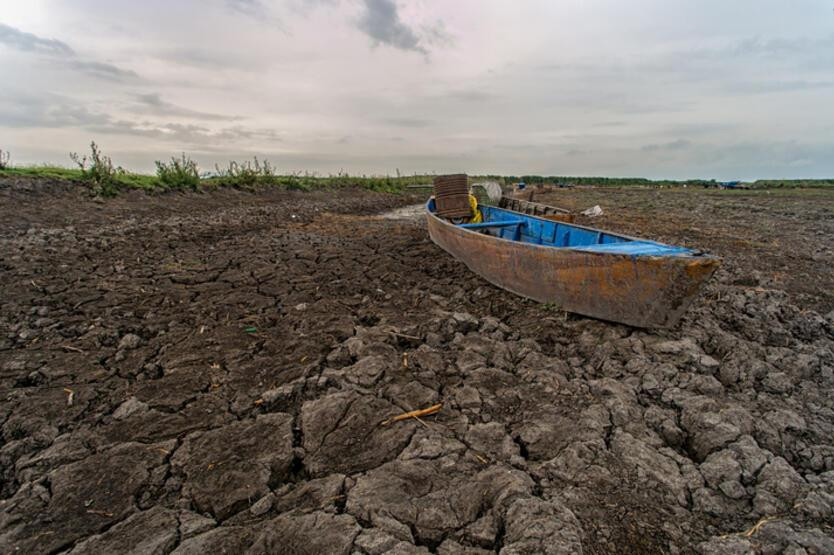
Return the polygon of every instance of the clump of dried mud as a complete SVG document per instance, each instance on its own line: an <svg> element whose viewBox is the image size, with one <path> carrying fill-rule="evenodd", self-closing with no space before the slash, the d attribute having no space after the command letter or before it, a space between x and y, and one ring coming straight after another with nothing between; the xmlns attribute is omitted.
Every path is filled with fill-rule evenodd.
<svg viewBox="0 0 834 555"><path fill-rule="evenodd" d="M748 260L729 258L677 329L655 333L572 316L520 299L483 282L428 241L422 221L375 218L371 215L415 200L359 191L312 193L220 191L204 195L127 196L97 204L71 188L51 190L48 183L0 184L0 370L2 442L0 449L0 551L36 553L217 553L705 553L833 553L834 482L834 316L796 307L789 292L746 282ZM382 426L387 417L442 402L438 415Z"/></svg>

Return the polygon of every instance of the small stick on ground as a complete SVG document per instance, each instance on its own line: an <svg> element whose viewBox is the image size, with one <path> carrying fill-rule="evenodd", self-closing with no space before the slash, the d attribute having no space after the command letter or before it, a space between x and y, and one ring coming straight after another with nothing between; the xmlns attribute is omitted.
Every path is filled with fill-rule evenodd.
<svg viewBox="0 0 834 555"><path fill-rule="evenodd" d="M419 417L415 416L414 419L416 420L428 429L431 429L429 425L423 420Z"/></svg>
<svg viewBox="0 0 834 555"><path fill-rule="evenodd" d="M88 509L87 513L105 517L111 518L115 515L114 514L106 511L100 510Z"/></svg>
<svg viewBox="0 0 834 555"><path fill-rule="evenodd" d="M750 537L754 535L764 524L770 521L776 520L780 517L773 516L769 517L764 517L759 520L754 526L744 533L744 537Z"/></svg>
<svg viewBox="0 0 834 555"><path fill-rule="evenodd" d="M722 538L726 538L736 536L751 537L756 534L763 525L767 523L772 521L777 520L782 517L778 516L770 516L762 517L756 524L746 531L726 534L719 536Z"/></svg>
<svg viewBox="0 0 834 555"><path fill-rule="evenodd" d="M442 404L437 404L428 408L407 412L393 417L382 422L382 425L388 425L394 422L405 420L411 418L419 419L419 417L431 415L439 412L442 407Z"/></svg>
<svg viewBox="0 0 834 555"><path fill-rule="evenodd" d="M62 348L67 351L72 351L80 353L85 353L85 351L79 348L69 345L62 345Z"/></svg>
<svg viewBox="0 0 834 555"><path fill-rule="evenodd" d="M388 333L397 337L418 341L421 341L421 338L414 336L409 335L400 333L399 332L389 331Z"/></svg>

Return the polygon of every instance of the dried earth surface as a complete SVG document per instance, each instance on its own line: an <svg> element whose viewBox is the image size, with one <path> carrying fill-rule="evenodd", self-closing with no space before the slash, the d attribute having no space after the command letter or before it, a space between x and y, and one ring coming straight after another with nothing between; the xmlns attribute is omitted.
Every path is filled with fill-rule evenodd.
<svg viewBox="0 0 834 555"><path fill-rule="evenodd" d="M658 332L594 321L527 301L491 286L430 243L421 219L380 218L374 214L415 203L416 198L367 192L222 191L154 196L134 192L101 202L68 184L20 180L0 183L0 553L492 553L834 553L834 315L831 296L834 195L820 191L724 196L717 192L589 189L555 192L556 204L602 205L605 215L592 221L616 230L711 249L725 262L677 328ZM440 403L435 415L383 425L388 417Z"/></svg>

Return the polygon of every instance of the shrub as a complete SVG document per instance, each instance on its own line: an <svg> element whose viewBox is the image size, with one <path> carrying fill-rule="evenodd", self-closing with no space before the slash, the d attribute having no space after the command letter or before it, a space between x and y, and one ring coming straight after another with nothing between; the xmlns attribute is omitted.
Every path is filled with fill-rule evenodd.
<svg viewBox="0 0 834 555"><path fill-rule="evenodd" d="M259 183L272 183L275 179L275 171L268 161L260 162L255 156L253 162L247 161L240 163L236 161L230 161L227 168L221 168L215 164L216 173L223 185L242 186L253 186Z"/></svg>
<svg viewBox="0 0 834 555"><path fill-rule="evenodd" d="M10 155L9 151L4 151L0 148L0 170L7 169L9 167Z"/></svg>
<svg viewBox="0 0 834 555"><path fill-rule="evenodd" d="M311 183L312 185L314 183L314 179L307 176L301 177L297 172L284 177L284 185L287 190L291 190L308 191L312 189Z"/></svg>
<svg viewBox="0 0 834 555"><path fill-rule="evenodd" d="M155 162L157 169L157 177L160 184L167 188L182 189L188 188L193 190L197 189L200 183L200 178L197 164L183 153L181 158L172 157L170 164L159 161Z"/></svg>
<svg viewBox="0 0 834 555"><path fill-rule="evenodd" d="M70 159L79 166L83 180L88 182L92 185L93 193L104 196L114 196L118 191L119 185L118 178L125 174L125 170L119 166L114 168L111 158L103 154L95 142L93 141L90 146L91 150L91 156L80 156L76 153L70 153Z"/></svg>

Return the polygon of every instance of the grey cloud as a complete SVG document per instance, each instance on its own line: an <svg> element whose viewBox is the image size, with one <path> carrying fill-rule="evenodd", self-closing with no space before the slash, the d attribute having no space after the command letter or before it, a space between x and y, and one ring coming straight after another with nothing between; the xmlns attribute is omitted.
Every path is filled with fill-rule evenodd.
<svg viewBox="0 0 834 555"><path fill-rule="evenodd" d="M738 123L723 122L719 123L705 122L700 123L670 124L664 125L661 132L666 136L678 137L685 136L708 136L723 133L730 133L738 127Z"/></svg>
<svg viewBox="0 0 834 555"><path fill-rule="evenodd" d="M160 95L156 93L149 93L147 94L141 94L137 95L137 99L142 103L152 107L162 109L172 105L162 100Z"/></svg>
<svg viewBox="0 0 834 555"><path fill-rule="evenodd" d="M363 0L364 6L364 12L361 17L358 24L359 29L373 39L376 44L385 44L401 50L420 52L424 54L428 53L414 30L405 24L401 20L394 0Z"/></svg>
<svg viewBox="0 0 834 555"><path fill-rule="evenodd" d="M781 67L795 72L797 68L829 71L834 63L834 34L827 37L815 38L776 38L766 39L759 37L749 37L733 41L719 47L700 48L675 53L667 57L662 64L668 70L674 69L690 72L696 69L701 76L713 76L722 67L731 69L727 74L732 77L741 63L749 64L744 69L755 68L759 69Z"/></svg>
<svg viewBox="0 0 834 555"><path fill-rule="evenodd" d="M37 36L31 33L25 32L10 26L0 23L0 43L20 51L33 52L52 55L67 56L74 56L75 54L71 47L64 42L54 39L45 39Z"/></svg>
<svg viewBox="0 0 834 555"><path fill-rule="evenodd" d="M671 151L664 149L663 145L651 150L640 149L644 156L628 154L628 162L633 168L633 174L649 177L667 177L672 173L680 177L719 177L727 179L739 179L776 178L794 175L797 168L801 168L803 176L824 178L830 174L830 154L833 144L816 144L793 141L764 141L732 142L728 143L706 142L688 145L685 156L673 156Z"/></svg>
<svg viewBox="0 0 834 555"><path fill-rule="evenodd" d="M54 62L67 68L99 78L110 80L121 80L137 78L137 74L129 70L124 70L112 64L82 59L67 43L54 39L45 39L30 33L22 31L4 24L0 23L0 43L24 52L46 55Z"/></svg>
<svg viewBox="0 0 834 555"><path fill-rule="evenodd" d="M770 80L768 81L760 81L728 83L726 88L729 92L741 94L758 94L807 90L813 90L830 88L834 87L834 81L812 81L798 80L784 81Z"/></svg>
<svg viewBox="0 0 834 555"><path fill-rule="evenodd" d="M148 113L161 116L170 116L215 121L233 121L241 119L240 117L217 114L198 111L185 108L163 100L158 93L149 93L145 94L140 94L136 96L139 103L139 112Z"/></svg>
<svg viewBox="0 0 834 555"><path fill-rule="evenodd" d="M108 119L108 121L95 125L87 126L88 130L96 133L139 136L161 139L168 139L180 143L186 143L190 144L203 142L212 136L211 130L206 127L192 124L166 123L161 124L150 122Z"/></svg>
<svg viewBox="0 0 834 555"><path fill-rule="evenodd" d="M240 126L234 126L217 130L202 125L175 123L161 123L146 121L135 121L109 118L102 123L88 126L88 130L99 133L148 137L167 142L177 143L178 148L183 145L200 148L206 151L225 151L236 141L243 140L264 140L278 143L282 140L279 133L270 129L253 129Z"/></svg>
<svg viewBox="0 0 834 555"><path fill-rule="evenodd" d="M88 125L101 124L109 122L109 116L93 111L78 103L56 95L34 96L7 94L0 98L0 119L5 127L20 128L32 127L37 128L50 128L83 127Z"/></svg>
<svg viewBox="0 0 834 555"><path fill-rule="evenodd" d="M834 35L823 38L780 38L764 39L760 37L746 38L735 42L722 51L726 53L742 56L751 55L769 57L794 56L799 53L817 52L834 49Z"/></svg>
<svg viewBox="0 0 834 555"><path fill-rule="evenodd" d="M219 131L213 135L214 138L227 139L231 140L238 139L244 139L265 140L275 142L282 142L283 138L281 133L273 129L265 128L251 128L240 126L231 126Z"/></svg>
<svg viewBox="0 0 834 555"><path fill-rule="evenodd" d="M793 141L776 141L758 143L750 142L718 147L714 147L712 152L707 152L704 158L709 163L722 168L737 168L737 174L749 173L749 168L755 168L757 176L782 177L791 173L791 169L801 167L804 173L822 178L830 175L830 153L834 145L830 144L806 144Z"/></svg>
<svg viewBox="0 0 834 555"><path fill-rule="evenodd" d="M266 9L263 3L259 0L226 0L226 5L231 11L253 17L261 17L266 15Z"/></svg>
<svg viewBox="0 0 834 555"><path fill-rule="evenodd" d="M492 93L478 90L455 90L449 92L444 95L450 98L467 102L484 102L494 98L496 96Z"/></svg>
<svg viewBox="0 0 834 555"><path fill-rule="evenodd" d="M662 151L676 151L686 149L692 145L691 141L684 139L676 139L676 140L660 144L651 144L645 145L640 149L645 152Z"/></svg>
<svg viewBox="0 0 834 555"><path fill-rule="evenodd" d="M248 128L241 126L232 126L216 130L203 125L172 122L161 123L147 120L136 121L115 117L109 114L91 109L75 99L53 94L31 95L16 93L0 94L0 121L5 128L77 128L96 133L139 136L174 142L207 146L222 145L239 140L261 140L277 142L282 140L279 132L271 129ZM152 103L158 101L160 105L165 106L165 102L150 95L145 99Z"/></svg>
<svg viewBox="0 0 834 555"><path fill-rule="evenodd" d="M391 125L399 127L416 128L428 127L432 122L432 120L416 118L387 118L382 121Z"/></svg>
<svg viewBox="0 0 834 555"><path fill-rule="evenodd" d="M68 62L67 66L75 70L97 77L110 80L126 80L139 78L137 74L130 70L124 70L114 65L106 63L74 59Z"/></svg>
<svg viewBox="0 0 834 555"><path fill-rule="evenodd" d="M432 25L425 25L421 26L421 36L426 43L439 46L451 46L455 41L454 37L447 31L442 21L438 21Z"/></svg>
<svg viewBox="0 0 834 555"><path fill-rule="evenodd" d="M213 49L183 48L179 47L161 50L153 54L154 58L168 63L172 62L181 65L189 66L200 69L218 69L227 70L231 68L248 70L263 66L250 55L243 55L224 49Z"/></svg>
<svg viewBox="0 0 834 555"><path fill-rule="evenodd" d="M820 88L825 85L798 81L785 81L781 85L764 82L760 84L753 79L751 74L765 69L770 73L780 70L795 73L798 68L814 71L830 70L834 65L834 35L820 38L775 38L747 37L716 45L670 51L656 56L630 57L626 54L618 61L599 59L587 59L571 63L540 63L535 68L550 74L559 74L579 80L596 79L608 83L616 79L628 79L637 73L648 79L664 79L679 83L712 83L723 80L725 88L737 87L739 92L769 92L777 89ZM746 82L737 83L745 74L749 75ZM743 90L746 85L750 90Z"/></svg>

